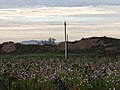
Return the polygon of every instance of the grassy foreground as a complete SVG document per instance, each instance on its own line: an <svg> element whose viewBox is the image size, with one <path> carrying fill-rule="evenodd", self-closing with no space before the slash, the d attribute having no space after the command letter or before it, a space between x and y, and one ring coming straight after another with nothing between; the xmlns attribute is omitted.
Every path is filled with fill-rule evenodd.
<svg viewBox="0 0 120 90"><path fill-rule="evenodd" d="M119 90L120 88L120 56L107 56L103 57L103 56L98 57L98 56L91 57L84 55L82 56L71 54L70 58L66 60L63 59L63 55L59 54L58 55L46 54L39 55L39 54L28 54L24 55L0 55L0 79L6 83L10 90Z"/></svg>

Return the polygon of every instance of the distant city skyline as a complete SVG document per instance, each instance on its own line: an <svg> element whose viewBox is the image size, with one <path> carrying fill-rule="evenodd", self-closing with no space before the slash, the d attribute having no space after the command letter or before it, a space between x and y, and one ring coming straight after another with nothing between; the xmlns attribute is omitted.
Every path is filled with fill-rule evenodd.
<svg viewBox="0 0 120 90"><path fill-rule="evenodd" d="M118 0L89 0L91 1L85 0L35 0L0 0L0 43L8 41L11 41L18 42L26 40L39 40L43 39L44 40L49 38L50 37L54 38L58 41L63 41L64 39L64 29L63 25L64 21L67 21L67 31L69 35L69 40L73 41L75 40L79 40L83 37L102 36L107 36L116 38L120 38L120 1Z"/></svg>

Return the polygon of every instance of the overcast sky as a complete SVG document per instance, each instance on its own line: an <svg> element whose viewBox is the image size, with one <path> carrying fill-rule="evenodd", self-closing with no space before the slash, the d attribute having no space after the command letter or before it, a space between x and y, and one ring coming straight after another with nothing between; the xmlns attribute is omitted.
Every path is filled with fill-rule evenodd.
<svg viewBox="0 0 120 90"><path fill-rule="evenodd" d="M120 0L0 0L0 7L17 7L32 6L80 6L95 5L120 5Z"/></svg>
<svg viewBox="0 0 120 90"><path fill-rule="evenodd" d="M56 38L58 42L59 41L63 41L64 39L64 34L63 21L67 21L67 31L69 35L69 40L79 40L83 37L102 36L107 36L111 37L120 38L120 0L0 0L0 43L7 41L13 41L17 42L25 40L37 40L46 39L50 37ZM72 6L73 7L68 7L68 6Z"/></svg>

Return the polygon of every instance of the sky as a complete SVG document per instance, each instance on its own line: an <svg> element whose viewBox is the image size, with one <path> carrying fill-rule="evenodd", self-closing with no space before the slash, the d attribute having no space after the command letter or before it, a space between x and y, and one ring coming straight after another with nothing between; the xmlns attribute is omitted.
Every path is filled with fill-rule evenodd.
<svg viewBox="0 0 120 90"><path fill-rule="evenodd" d="M59 41L63 41L64 39L64 31L63 22L67 20L67 32L69 36L69 41L79 40L83 37L85 38L95 36L105 36L117 38L120 38L120 0L0 0L0 43L8 41L21 42L19 41L30 40L44 40L50 38L48 37L56 38L58 42Z"/></svg>
<svg viewBox="0 0 120 90"><path fill-rule="evenodd" d="M16 7L31 6L36 6L34 5L39 6L81 6L96 5L120 5L120 0L0 0L0 7Z"/></svg>

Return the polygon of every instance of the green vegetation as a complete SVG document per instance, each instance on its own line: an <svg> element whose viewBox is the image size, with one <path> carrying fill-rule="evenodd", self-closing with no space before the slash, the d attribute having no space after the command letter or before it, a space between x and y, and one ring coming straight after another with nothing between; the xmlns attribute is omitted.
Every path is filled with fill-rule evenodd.
<svg viewBox="0 0 120 90"><path fill-rule="evenodd" d="M68 49L68 53L69 51L68 57L69 57L66 61L64 58L64 42L59 45L29 45L15 44L16 51L13 53L8 54L0 52L0 80L1 80L6 84L9 89L10 90L119 90L120 88L120 39L109 38L105 37L91 37L93 38L88 38L86 44L90 44L91 43L87 42L92 40L91 46L93 47L81 49L74 47L76 43L80 42L80 41L72 42L68 42L72 44L71 50L69 46ZM79 45L83 45L86 43L81 41L84 44L77 44L79 47ZM2 45L0 45L0 48L2 48ZM94 40L94 39L94 38L98 40Z"/></svg>
<svg viewBox="0 0 120 90"><path fill-rule="evenodd" d="M6 55L2 54L0 56L0 79L5 83L6 83L10 90L119 90L120 86L120 57L119 55L111 56L106 54L106 55L101 54L100 56L97 52L97 54L84 53L78 54L69 54L69 59L65 60L64 59L64 55L62 54L49 54L51 53L45 54L18 54L12 53L14 54L10 54Z"/></svg>

